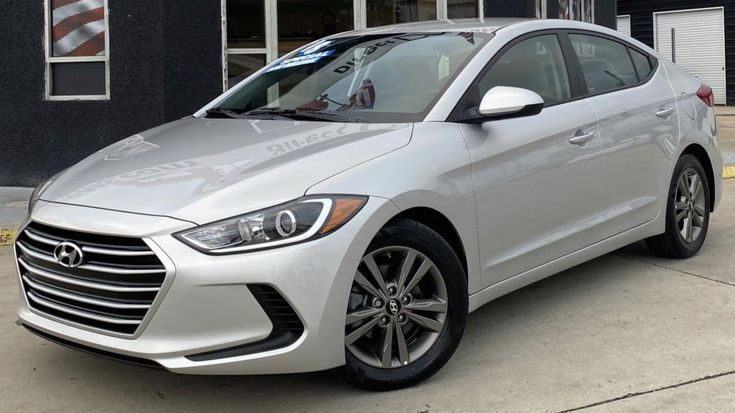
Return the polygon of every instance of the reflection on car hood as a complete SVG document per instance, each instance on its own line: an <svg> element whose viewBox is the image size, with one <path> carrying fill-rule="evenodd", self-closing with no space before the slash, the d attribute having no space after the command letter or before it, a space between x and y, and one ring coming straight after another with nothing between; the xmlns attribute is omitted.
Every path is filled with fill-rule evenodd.
<svg viewBox="0 0 735 413"><path fill-rule="evenodd" d="M200 224L255 210L302 196L309 187L318 182L358 164L404 146L409 142L412 128L410 124L377 124L186 118L150 130L123 140L96 153L66 171L43 192L41 200L179 218Z"/></svg>

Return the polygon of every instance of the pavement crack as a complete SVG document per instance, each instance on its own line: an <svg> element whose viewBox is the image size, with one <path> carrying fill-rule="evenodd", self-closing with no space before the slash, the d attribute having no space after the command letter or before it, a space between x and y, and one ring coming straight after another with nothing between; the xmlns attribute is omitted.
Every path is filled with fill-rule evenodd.
<svg viewBox="0 0 735 413"><path fill-rule="evenodd" d="M735 287L735 284L720 280L719 280L694 273L670 267L660 264L648 261L638 258L625 255L614 254L615 256L637 262L654 266L660 268L676 272L682 274L691 276L725 285L732 287Z"/></svg>
<svg viewBox="0 0 735 413"><path fill-rule="evenodd" d="M557 413L566 413L579 411L603 405L620 401L627 399L677 388L700 382L719 378L731 375L735 375L735 370L730 371L706 376L700 378L694 379L688 381L644 391L631 393L613 398L597 402L582 406L560 411Z"/></svg>

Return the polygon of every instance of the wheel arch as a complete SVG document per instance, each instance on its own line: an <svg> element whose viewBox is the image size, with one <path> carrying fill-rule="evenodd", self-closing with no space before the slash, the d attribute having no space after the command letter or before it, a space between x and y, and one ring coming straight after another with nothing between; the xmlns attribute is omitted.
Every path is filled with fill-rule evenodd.
<svg viewBox="0 0 735 413"><path fill-rule="evenodd" d="M706 149L697 143L692 143L684 149L680 157L689 154L695 156L700 162L705 170L707 180L710 194L711 206L710 205L711 212L714 212L714 208L716 196L715 175L713 166L708 153Z"/></svg>
<svg viewBox="0 0 735 413"><path fill-rule="evenodd" d="M450 219L440 212L434 209L427 207L415 207L403 211L391 218L385 225L389 225L399 219L409 219L420 223L430 228L441 236L451 247L457 255L463 268L466 279L469 273L467 256L464 245L458 231Z"/></svg>

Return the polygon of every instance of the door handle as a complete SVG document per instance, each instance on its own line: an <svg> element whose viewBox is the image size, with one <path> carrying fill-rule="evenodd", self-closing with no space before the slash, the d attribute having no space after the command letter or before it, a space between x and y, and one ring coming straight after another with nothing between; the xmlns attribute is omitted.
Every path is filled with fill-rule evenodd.
<svg viewBox="0 0 735 413"><path fill-rule="evenodd" d="M661 118L665 118L668 117L674 113L674 108L672 107L666 107L657 112L656 111L656 116Z"/></svg>
<svg viewBox="0 0 735 413"><path fill-rule="evenodd" d="M576 145L583 146L588 142L593 139L596 135L595 131L590 133L583 134L581 135L577 135L569 139L569 143Z"/></svg>

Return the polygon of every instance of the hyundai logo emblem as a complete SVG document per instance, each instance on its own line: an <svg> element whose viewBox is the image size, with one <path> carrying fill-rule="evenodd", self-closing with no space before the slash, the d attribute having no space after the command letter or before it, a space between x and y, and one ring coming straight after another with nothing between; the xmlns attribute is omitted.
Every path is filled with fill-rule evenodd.
<svg viewBox="0 0 735 413"><path fill-rule="evenodd" d="M397 300L393 299L388 302L388 307L391 314L394 315L398 314L400 310L400 305L399 305Z"/></svg>
<svg viewBox="0 0 735 413"><path fill-rule="evenodd" d="M76 244L69 242L62 242L54 248L54 256L58 264L64 267L71 268L75 268L81 265L84 260L84 255L82 249Z"/></svg>

